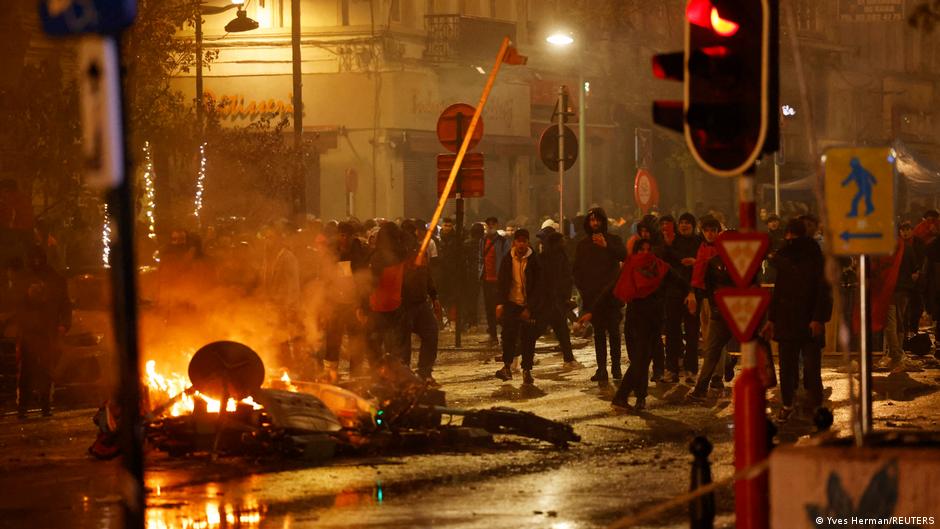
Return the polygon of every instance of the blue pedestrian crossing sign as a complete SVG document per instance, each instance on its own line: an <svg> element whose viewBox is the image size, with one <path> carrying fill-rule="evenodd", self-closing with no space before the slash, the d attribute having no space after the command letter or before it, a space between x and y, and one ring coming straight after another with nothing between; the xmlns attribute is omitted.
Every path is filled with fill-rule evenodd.
<svg viewBox="0 0 940 529"><path fill-rule="evenodd" d="M891 254L896 245L894 214L895 159L893 150L889 148L831 148L824 154L825 172L825 194L827 209L827 230L832 251L837 255L868 255Z"/></svg>
<svg viewBox="0 0 940 529"><path fill-rule="evenodd" d="M48 35L60 36L80 34L92 34L115 35L132 24L137 14L137 0L39 0L38 10L43 29Z"/></svg>

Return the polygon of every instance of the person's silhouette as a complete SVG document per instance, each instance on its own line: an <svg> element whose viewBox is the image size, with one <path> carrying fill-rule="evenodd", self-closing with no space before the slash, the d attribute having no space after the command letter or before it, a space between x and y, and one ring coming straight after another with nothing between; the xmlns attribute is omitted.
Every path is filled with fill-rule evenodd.
<svg viewBox="0 0 940 529"><path fill-rule="evenodd" d="M854 182L857 186L858 190L852 201L851 209L846 217L858 217L858 203L864 198L866 209L864 216L870 215L875 209L872 199L873 186L878 185L875 177L861 165L861 163L857 157L853 157L850 161L851 171L847 178L841 184L843 188Z"/></svg>

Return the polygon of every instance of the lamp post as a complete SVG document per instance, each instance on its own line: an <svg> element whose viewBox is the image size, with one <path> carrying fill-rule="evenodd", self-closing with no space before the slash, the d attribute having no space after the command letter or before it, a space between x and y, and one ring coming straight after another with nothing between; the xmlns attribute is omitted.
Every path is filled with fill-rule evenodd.
<svg viewBox="0 0 940 529"><path fill-rule="evenodd" d="M584 213L587 209L587 181L586 176L587 170L585 118L587 87L584 79L582 46L578 46L578 53L579 57L578 120L578 156L579 178L579 212ZM575 38L570 32L562 31L556 31L547 37L546 41L553 46L563 49L575 44Z"/></svg>

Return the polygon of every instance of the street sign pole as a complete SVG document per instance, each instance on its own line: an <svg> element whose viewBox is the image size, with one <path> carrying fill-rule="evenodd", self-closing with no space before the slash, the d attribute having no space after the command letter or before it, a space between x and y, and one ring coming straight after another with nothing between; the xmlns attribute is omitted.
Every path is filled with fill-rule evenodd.
<svg viewBox="0 0 940 529"><path fill-rule="evenodd" d="M457 271L456 283L458 292L456 298L457 299L454 325L455 335L455 347L459 349L462 345L461 322L461 313L460 306L464 296L464 287L463 236L464 210L464 200L462 196L463 184L463 169L458 169L455 182L456 188L455 206L456 210L455 226L457 243L456 251ZM459 143L463 143L464 125L464 114L459 112L456 116L456 138Z"/></svg>
<svg viewBox="0 0 940 529"><path fill-rule="evenodd" d="M863 254L859 256L860 310L860 398L859 403L860 409L858 415L860 424L858 426L862 438L871 432L873 423L872 410L872 358L868 342L868 328L869 320L868 316L867 273L867 256Z"/></svg>
<svg viewBox="0 0 940 529"><path fill-rule="evenodd" d="M567 87L563 85L559 88L557 116L558 120L557 124L558 128L558 167L559 189L559 226L563 233L565 229L563 220L564 198L564 182L565 160L565 147L564 130L566 118L567 104Z"/></svg>
<svg viewBox="0 0 940 529"><path fill-rule="evenodd" d="M80 63L82 70L83 123L86 144L94 146L85 156L88 185L107 191L108 206L118 227L116 245L111 252L112 297L115 339L119 354L120 381L118 399L121 411L119 430L123 466L129 486L123 496L124 526L128 528L143 528L145 503L143 442L140 415L140 388L136 270L134 254L134 204L131 184L126 176L132 172L132 161L128 154L127 137L124 133L126 120L122 107L123 97L120 80L120 40L118 36L86 36L82 42Z"/></svg>

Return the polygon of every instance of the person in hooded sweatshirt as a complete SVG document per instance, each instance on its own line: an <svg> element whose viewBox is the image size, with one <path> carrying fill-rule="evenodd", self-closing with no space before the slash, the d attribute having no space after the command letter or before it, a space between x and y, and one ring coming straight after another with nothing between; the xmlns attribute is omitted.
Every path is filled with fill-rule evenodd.
<svg viewBox="0 0 940 529"><path fill-rule="evenodd" d="M824 257L816 241L808 236L804 221L794 219L787 223L784 246L777 251L773 259L777 274L776 282L768 312L768 320L762 333L765 338L777 340L779 344L781 394L783 405L777 416L779 422L785 422L792 414L796 390L799 379L799 367L802 359L804 385L811 410L822 404L823 390L821 375L821 352L824 339L824 325L830 318L833 304L831 290L824 275Z"/></svg>
<svg viewBox="0 0 940 529"><path fill-rule="evenodd" d="M608 233L608 219L604 210L598 207L590 209L584 221L585 236L579 241L576 249L573 270L574 283L581 295L582 301L581 313L592 313L597 369L591 380L600 384L606 384L608 380L607 362L608 354L608 342L611 367L611 373L615 379L621 378L621 338L619 326L622 305L614 297L608 297L608 302L600 305L597 302L604 290L618 277L621 263L626 257L626 248L622 239L618 236Z"/></svg>
<svg viewBox="0 0 940 529"><path fill-rule="evenodd" d="M681 380L689 384L694 383L694 378L698 371L698 347L700 323L700 299L692 293L697 309L693 314L686 310L689 304L688 291L685 296L680 288L671 287L667 290L665 300L666 370L662 382L673 383ZM684 281L691 284L694 264L702 239L696 232L696 218L689 212L680 215L677 232L674 237L664 236L665 248L663 258Z"/></svg>
<svg viewBox="0 0 940 529"><path fill-rule="evenodd" d="M539 285L545 295L540 307L536 314L537 335L542 335L547 327L551 327L559 343L563 356L564 368L574 370L583 366L574 358L567 321L568 303L572 292L572 282L571 265L564 248L564 237L551 226L545 226L538 232L537 237L542 241L541 252L538 256L541 274Z"/></svg>
<svg viewBox="0 0 940 529"><path fill-rule="evenodd" d="M599 304L603 304L608 297L615 297L627 306L624 326L630 365L612 401L615 407L628 408L628 398L632 392L636 397L634 408L637 412L645 409L648 390L650 369L653 353L661 347L661 333L665 295L668 290L675 288L686 293L690 292L690 285L664 261L654 254L651 241L641 238L634 246L634 252L624 264L616 282L602 293ZM693 296L687 310L691 313L696 312L695 300ZM593 318L589 312L582 316L582 321L589 321Z"/></svg>

